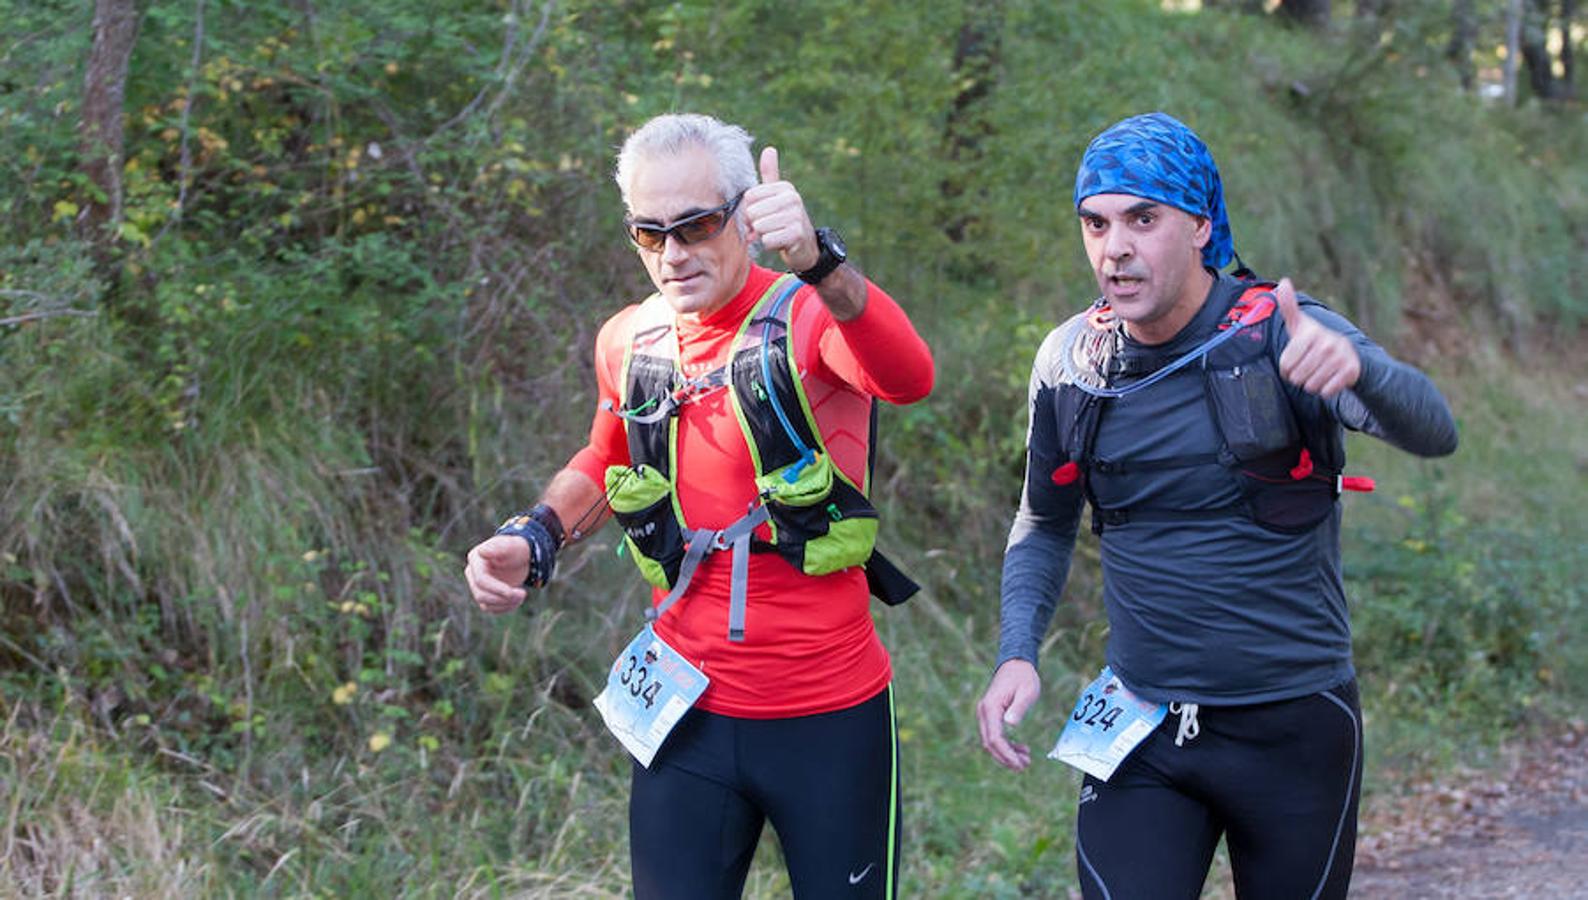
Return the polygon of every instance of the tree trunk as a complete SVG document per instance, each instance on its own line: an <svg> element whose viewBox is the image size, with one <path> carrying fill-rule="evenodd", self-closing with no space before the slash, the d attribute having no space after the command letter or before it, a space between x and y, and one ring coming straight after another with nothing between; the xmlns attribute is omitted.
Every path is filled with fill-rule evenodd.
<svg viewBox="0 0 1588 900"><path fill-rule="evenodd" d="M948 155L958 169L971 165L980 154L980 144L989 127L980 118L980 107L995 87L1000 54L1003 17L1003 0L983 0L967 4L965 20L958 35L953 63L954 79L962 86L949 109L945 130ZM950 215L943 231L952 242L960 243L975 220L971 214L960 211ZM968 188L964 180L958 172L940 184L942 196L956 207Z"/></svg>
<svg viewBox="0 0 1588 900"><path fill-rule="evenodd" d="M1278 11L1283 18L1308 27L1319 28L1327 26L1331 17L1331 0L1281 0Z"/></svg>
<svg viewBox="0 0 1588 900"><path fill-rule="evenodd" d="M1477 24L1473 0L1455 0L1452 11L1451 33L1446 55L1456 69L1463 89L1469 92L1474 89L1476 81L1475 67L1472 58L1477 35Z"/></svg>
<svg viewBox="0 0 1588 900"><path fill-rule="evenodd" d="M123 124L126 81L139 18L135 0L96 0L93 21L93 40L86 70L79 136L83 171L101 194L90 199L79 219L82 235L96 243L107 244L114 238L106 230L119 222L122 211L122 191L121 176L124 159Z"/></svg>
<svg viewBox="0 0 1588 900"><path fill-rule="evenodd" d="M1505 99L1509 104L1514 105L1518 102L1517 79L1517 61L1520 55L1522 24L1525 9L1523 0L1510 0L1507 12L1507 33L1506 52L1503 68L1503 91Z"/></svg>
<svg viewBox="0 0 1588 900"><path fill-rule="evenodd" d="M1553 69L1554 60L1547 47L1547 40L1550 24L1550 0L1531 0L1526 5L1520 30L1519 49L1521 62L1525 66L1532 93L1541 100L1552 100L1557 98L1557 81Z"/></svg>
<svg viewBox="0 0 1588 900"><path fill-rule="evenodd" d="M1561 0L1561 23L1562 45L1560 56L1562 67L1562 74L1559 84L1562 99L1574 99L1577 95L1575 69L1575 49L1573 43L1573 30L1576 14L1576 0Z"/></svg>

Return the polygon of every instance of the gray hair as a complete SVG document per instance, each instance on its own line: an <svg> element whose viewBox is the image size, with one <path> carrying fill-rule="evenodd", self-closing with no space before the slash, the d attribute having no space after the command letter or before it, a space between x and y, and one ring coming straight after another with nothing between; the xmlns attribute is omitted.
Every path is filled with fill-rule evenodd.
<svg viewBox="0 0 1588 900"><path fill-rule="evenodd" d="M703 114L665 114L650 119L628 137L619 152L614 174L626 209L629 205L629 195L637 164L642 159L677 155L692 147L700 147L710 152L717 162L719 187L725 201L756 185L760 178L751 153L753 138L745 129Z"/></svg>

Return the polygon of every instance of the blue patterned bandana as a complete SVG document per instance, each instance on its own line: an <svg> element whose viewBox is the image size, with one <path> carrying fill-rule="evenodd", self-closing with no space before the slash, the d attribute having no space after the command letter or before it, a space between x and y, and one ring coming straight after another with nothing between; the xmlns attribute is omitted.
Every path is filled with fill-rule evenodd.
<svg viewBox="0 0 1588 900"><path fill-rule="evenodd" d="M1221 270L1234 256L1232 235L1225 206L1220 176L1207 145L1187 126L1165 113L1156 112L1127 118L1095 137L1085 151L1076 179L1074 198L1077 209L1087 197L1099 194L1124 194L1161 202L1212 221L1212 235L1202 251L1203 264Z"/></svg>

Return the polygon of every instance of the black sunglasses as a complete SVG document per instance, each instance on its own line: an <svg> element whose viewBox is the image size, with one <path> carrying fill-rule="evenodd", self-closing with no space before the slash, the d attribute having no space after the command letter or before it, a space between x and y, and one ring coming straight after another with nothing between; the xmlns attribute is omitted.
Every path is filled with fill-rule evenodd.
<svg viewBox="0 0 1588 900"><path fill-rule="evenodd" d="M676 237L680 243L687 245L709 240L721 232L733 216L743 196L743 192L720 206L690 215L668 226L638 222L627 216L624 220L625 228L631 241L641 250L658 251L664 249L668 235Z"/></svg>

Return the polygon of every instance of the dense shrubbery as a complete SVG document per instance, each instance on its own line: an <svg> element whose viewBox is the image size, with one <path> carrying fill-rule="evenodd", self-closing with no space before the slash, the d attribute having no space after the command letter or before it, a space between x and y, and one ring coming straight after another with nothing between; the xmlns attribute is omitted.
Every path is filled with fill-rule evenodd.
<svg viewBox="0 0 1588 900"><path fill-rule="evenodd" d="M119 800L82 794L125 759L121 797L190 811L189 828L146 828L144 852L188 862L173 880L148 883L135 861L88 850L5 857L0 871L27 890L57 890L71 868L133 893L290 883L299 891L508 890L565 895L621 879L621 763L582 704L642 602L636 582L597 545L571 555L538 613L484 622L460 601L459 553L577 447L589 415L588 351L601 318L646 287L619 235L609 156L627 128L658 111L690 107L742 121L783 155L818 219L843 228L858 262L913 310L945 373L931 402L883 415L888 437L879 471L895 545L932 590L883 622L916 709L903 712L911 764L929 772L973 765L967 715L991 651L997 559L1021 461L1025 367L1051 321L1089 297L1068 201L1074 162L1089 136L1115 118L1152 107L1173 111L1208 137L1225 171L1239 250L1263 273L1291 273L1389 339L1444 315L1440 328L1523 342L1538 323L1576 324L1588 310L1588 257L1588 133L1536 109L1494 110L1452 91L1403 34L1360 51L1349 36L1309 40L1246 17L1166 14L1139 0L1086 10L1046 3L600 4L365 2L148 4L128 82L124 217L107 241L75 224L93 199L74 134L89 16L79 3L0 2L0 316L41 316L0 328L0 685L6 782L23 785L5 834L36 847L84 832L77 815ZM1508 685L1549 697L1584 681L1556 659L1582 624L1581 563L1566 547L1527 535L1529 514L1485 506L1488 470L1365 515L1357 631L1372 704L1403 713L1406 695L1490 729L1519 721ZM1008 867L964 890L991 897L1066 865L1064 818L1035 810L987 823L985 795L927 801L926 774L912 814L923 840L909 877L930 885L964 885L962 870ZM1093 567L1078 564L1050 666L1055 691L1098 654ZM1562 481L1530 500L1552 510L1582 490ZM1459 461L1403 470L1408 481L1468 472ZM1473 388L1469 409L1507 408Z"/></svg>

